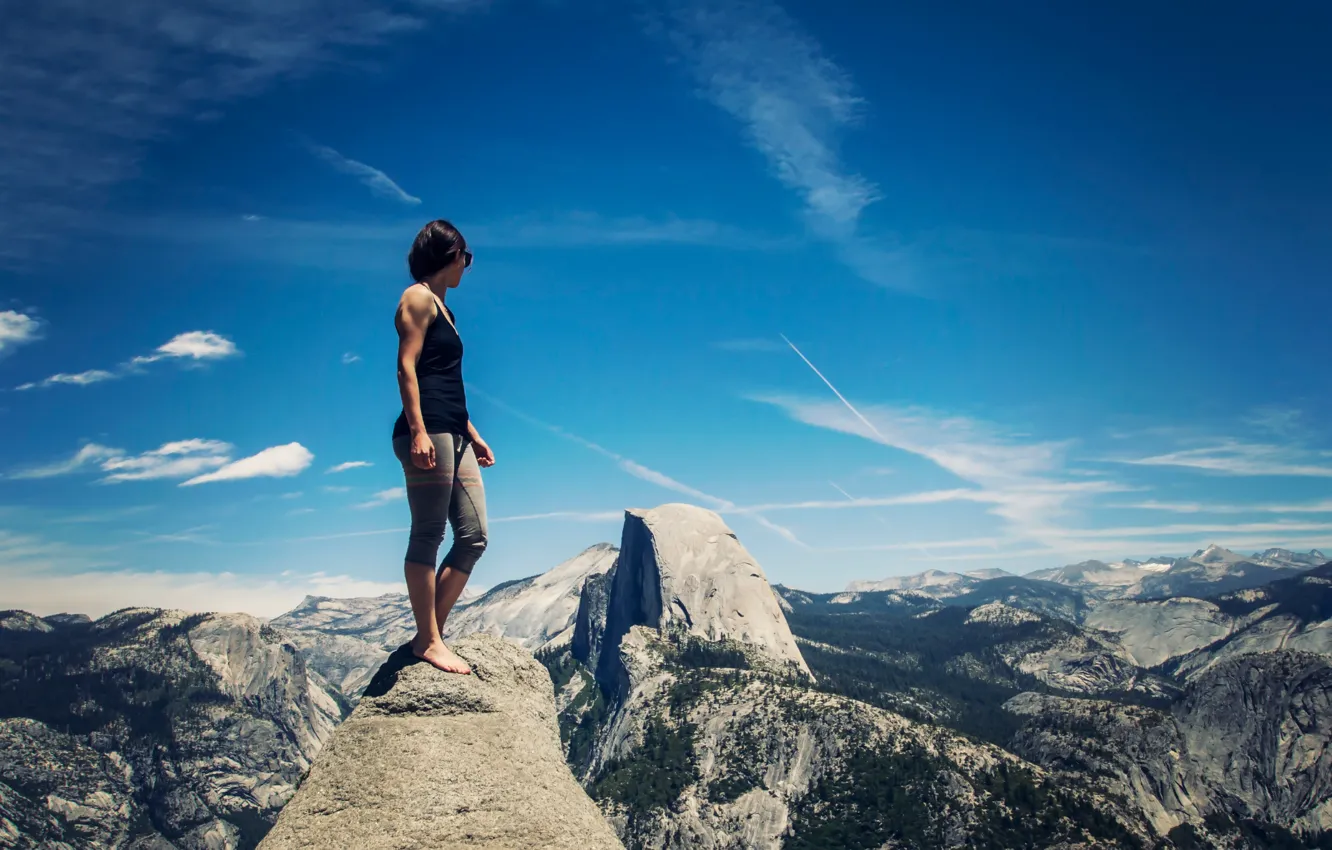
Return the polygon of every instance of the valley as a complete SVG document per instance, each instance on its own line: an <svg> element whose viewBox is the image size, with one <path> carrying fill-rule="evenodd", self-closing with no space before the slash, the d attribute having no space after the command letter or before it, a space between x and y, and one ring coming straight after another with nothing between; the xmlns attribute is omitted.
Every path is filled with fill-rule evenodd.
<svg viewBox="0 0 1332 850"><path fill-rule="evenodd" d="M684 504L627 512L620 545L597 544L539 575L495 587L458 605L448 637L484 634L508 639L534 655L549 673L568 767L628 848L709 848L1326 847L1332 822L1332 567L1321 554L1274 550L1242 556L1214 546L1183 559L1083 564L1028 575L939 573L856 582L840 593L814 593L770 583L759 564L715 513ZM13 847L250 848L265 834L322 747L391 653L412 634L405 596L312 598L270 622L234 615L130 609L99 619L0 614L0 830Z"/></svg>

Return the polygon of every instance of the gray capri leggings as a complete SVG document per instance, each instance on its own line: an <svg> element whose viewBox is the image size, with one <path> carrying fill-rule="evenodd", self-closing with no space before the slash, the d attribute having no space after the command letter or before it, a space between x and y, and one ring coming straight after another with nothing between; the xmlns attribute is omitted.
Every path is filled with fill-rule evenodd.
<svg viewBox="0 0 1332 850"><path fill-rule="evenodd" d="M404 468L407 497L411 515L411 528L405 561L434 566L449 522L453 528L453 544L441 563L469 575L488 544L484 491L478 464L469 439L463 436L441 433L428 435L436 451L436 466L432 469L419 469L411 460L411 437L407 435L393 439L394 452Z"/></svg>

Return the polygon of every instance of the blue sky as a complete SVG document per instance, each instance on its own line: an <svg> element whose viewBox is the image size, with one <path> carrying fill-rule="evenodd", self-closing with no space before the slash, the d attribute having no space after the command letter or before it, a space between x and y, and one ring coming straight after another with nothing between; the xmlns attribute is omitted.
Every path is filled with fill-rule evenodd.
<svg viewBox="0 0 1332 850"><path fill-rule="evenodd" d="M1033 570L1084 559L1186 554L1213 541L1238 549L1332 546L1332 405L1325 371L1332 213L1325 7L1300 3L1261 13L1226 3L1201 12L1138 3L1073 14L1051 3L951 4L946 9L770 2L277 1L227 13L210 3L137 0L112 7L76 1L18 12L1 39L0 422L0 607L101 612L129 603L279 613L307 592L346 595L397 590L408 514L388 436L398 409L392 316L412 235L429 218L448 217L466 234L477 262L450 299L466 343L472 417L499 461L486 475L492 543L474 578L480 586L542 571L597 541L618 541L621 510L682 500L719 510L775 581L813 590L930 568Z"/></svg>

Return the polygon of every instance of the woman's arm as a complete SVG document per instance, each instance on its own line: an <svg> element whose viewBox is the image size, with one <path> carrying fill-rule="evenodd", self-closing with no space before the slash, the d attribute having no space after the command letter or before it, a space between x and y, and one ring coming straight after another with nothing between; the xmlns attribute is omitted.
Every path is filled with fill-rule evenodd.
<svg viewBox="0 0 1332 850"><path fill-rule="evenodd" d="M397 378L404 412L412 439L413 462L420 468L433 468L435 460L433 444L426 433L420 406L420 395L416 372L416 367L424 342L424 337L434 311L434 303L428 292L412 287L402 295L395 318L399 339L397 366Z"/></svg>

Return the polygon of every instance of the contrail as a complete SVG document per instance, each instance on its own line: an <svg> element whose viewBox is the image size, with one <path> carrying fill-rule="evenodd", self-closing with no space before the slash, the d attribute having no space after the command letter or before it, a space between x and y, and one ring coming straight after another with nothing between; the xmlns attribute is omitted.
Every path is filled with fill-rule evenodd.
<svg viewBox="0 0 1332 850"><path fill-rule="evenodd" d="M882 443L891 445L887 438L839 392L836 388L792 342L783 335L778 334L788 345L828 387L857 418L869 428L871 432L879 438Z"/></svg>
<svg viewBox="0 0 1332 850"><path fill-rule="evenodd" d="M611 460L624 472L632 476L710 504L719 513L726 514L745 513L732 501L708 494L691 487L664 474L553 424L548 423L521 411L493 396L469 385L468 390L534 426L546 430ZM749 512L748 515L761 525L789 541L807 549L812 548L801 540L789 529L771 521L756 512Z"/></svg>

